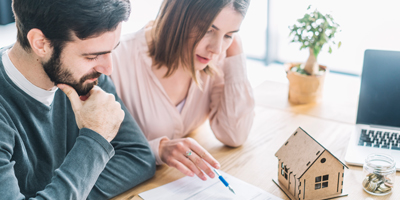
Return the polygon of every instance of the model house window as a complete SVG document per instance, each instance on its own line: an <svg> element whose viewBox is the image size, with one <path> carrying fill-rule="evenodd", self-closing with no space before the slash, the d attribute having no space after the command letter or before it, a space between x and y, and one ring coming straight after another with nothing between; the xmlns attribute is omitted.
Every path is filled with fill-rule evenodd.
<svg viewBox="0 0 400 200"><path fill-rule="evenodd" d="M285 176L286 181L288 178L288 174L287 176L288 170L286 166L286 165L283 164L283 161L281 164L281 174L284 178Z"/></svg>
<svg viewBox="0 0 400 200"><path fill-rule="evenodd" d="M325 175L323 176L319 176L315 178L315 190L328 187L329 175Z"/></svg>

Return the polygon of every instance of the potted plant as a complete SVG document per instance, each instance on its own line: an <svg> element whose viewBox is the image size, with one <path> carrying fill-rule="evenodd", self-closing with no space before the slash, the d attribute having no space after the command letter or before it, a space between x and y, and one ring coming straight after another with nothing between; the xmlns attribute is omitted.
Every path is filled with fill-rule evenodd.
<svg viewBox="0 0 400 200"><path fill-rule="evenodd" d="M319 65L317 61L318 55L325 44L329 45L329 53L332 53L332 45L337 45L333 38L338 31L339 25L333 20L332 16L328 14L324 15L320 13L316 8L315 10L305 14L303 18L298 19L296 24L289 26L290 32L289 36L293 36L291 42L297 42L301 43L300 50L308 48L310 53L306 63L289 63L285 64L287 75L289 82L289 101L296 104L314 103L321 99L324 80L325 76L328 71L327 66ZM341 46L341 42L337 42L338 48ZM309 11L311 7L310 5L306 10Z"/></svg>

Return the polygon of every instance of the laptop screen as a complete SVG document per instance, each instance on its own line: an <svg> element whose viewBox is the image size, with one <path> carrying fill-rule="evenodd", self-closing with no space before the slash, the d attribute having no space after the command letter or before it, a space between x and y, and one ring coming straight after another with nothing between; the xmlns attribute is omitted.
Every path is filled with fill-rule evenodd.
<svg viewBox="0 0 400 200"><path fill-rule="evenodd" d="M400 51L367 50L364 52L364 60L361 81L357 118L356 123L359 124L364 124L385 126L400 127Z"/></svg>

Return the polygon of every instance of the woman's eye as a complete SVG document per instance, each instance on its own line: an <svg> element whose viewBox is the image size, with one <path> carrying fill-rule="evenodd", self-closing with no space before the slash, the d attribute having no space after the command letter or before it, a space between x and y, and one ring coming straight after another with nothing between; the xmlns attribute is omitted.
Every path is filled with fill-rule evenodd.
<svg viewBox="0 0 400 200"><path fill-rule="evenodd" d="M225 38L230 39L232 39L232 35L225 35Z"/></svg>
<svg viewBox="0 0 400 200"><path fill-rule="evenodd" d="M208 33L212 33L213 31L213 29L211 29L206 32Z"/></svg>

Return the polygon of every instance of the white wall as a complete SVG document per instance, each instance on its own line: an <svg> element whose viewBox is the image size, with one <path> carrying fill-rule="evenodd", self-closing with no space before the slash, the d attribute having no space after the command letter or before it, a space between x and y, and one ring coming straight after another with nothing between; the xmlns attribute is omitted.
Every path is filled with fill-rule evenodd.
<svg viewBox="0 0 400 200"><path fill-rule="evenodd" d="M123 23L122 28L122 34L124 34L138 31L140 29L145 26L148 22L155 19L159 10L159 8L162 2L162 0L131 0L131 9L132 9L130 17L128 21Z"/></svg>

